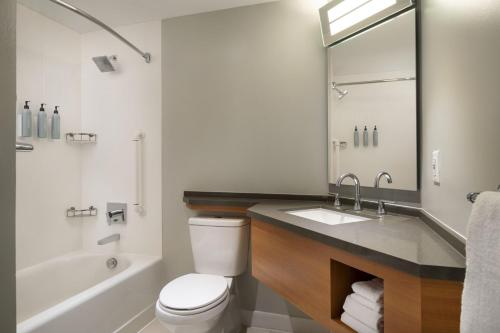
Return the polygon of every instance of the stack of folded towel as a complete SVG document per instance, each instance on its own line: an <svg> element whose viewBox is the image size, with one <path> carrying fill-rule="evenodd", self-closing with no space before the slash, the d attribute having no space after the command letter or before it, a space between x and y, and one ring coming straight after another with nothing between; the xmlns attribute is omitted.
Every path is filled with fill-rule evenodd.
<svg viewBox="0 0 500 333"><path fill-rule="evenodd" d="M372 279L374 280L357 282L352 285L353 293L348 296L347 297L343 306L344 312L341 317L341 321L359 333L376 333L383 332L384 321L383 318L383 295L384 291L383 286L383 281L378 278Z"/></svg>

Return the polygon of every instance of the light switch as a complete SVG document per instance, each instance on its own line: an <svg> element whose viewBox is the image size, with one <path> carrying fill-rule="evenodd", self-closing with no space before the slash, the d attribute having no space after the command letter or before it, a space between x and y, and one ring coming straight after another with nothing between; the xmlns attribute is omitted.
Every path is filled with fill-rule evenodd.
<svg viewBox="0 0 500 333"><path fill-rule="evenodd" d="M440 167L439 169L440 163L439 159L440 157L440 151L438 150L436 150L432 152L432 171L433 181L435 185L440 185Z"/></svg>

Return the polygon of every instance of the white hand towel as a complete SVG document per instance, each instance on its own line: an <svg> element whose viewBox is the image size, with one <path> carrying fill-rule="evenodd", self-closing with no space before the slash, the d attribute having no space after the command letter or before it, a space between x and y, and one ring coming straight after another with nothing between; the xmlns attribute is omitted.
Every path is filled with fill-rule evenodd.
<svg viewBox="0 0 500 333"><path fill-rule="evenodd" d="M500 331L500 193L496 192L481 193L473 207L468 226L466 249L466 275L462 298L461 333L496 333Z"/></svg>
<svg viewBox="0 0 500 333"><path fill-rule="evenodd" d="M354 283L352 286L353 291L358 294L368 299L373 302L378 302L382 300L383 294L383 282L380 278L376 278L369 281L362 281Z"/></svg>
<svg viewBox="0 0 500 333"><path fill-rule="evenodd" d="M379 333L379 331L373 329L365 325L345 312L341 315L341 321L345 324L350 327L354 330L359 333Z"/></svg>
<svg viewBox="0 0 500 333"><path fill-rule="evenodd" d="M382 327L383 319L383 315L370 309L367 307L359 303L349 295L346 299L343 308L349 315L371 328L379 331Z"/></svg>
<svg viewBox="0 0 500 333"><path fill-rule="evenodd" d="M366 298L358 294L354 293L350 295L352 299L374 311L379 313L383 313L384 306L383 302L383 298L382 298L377 302L373 302Z"/></svg>

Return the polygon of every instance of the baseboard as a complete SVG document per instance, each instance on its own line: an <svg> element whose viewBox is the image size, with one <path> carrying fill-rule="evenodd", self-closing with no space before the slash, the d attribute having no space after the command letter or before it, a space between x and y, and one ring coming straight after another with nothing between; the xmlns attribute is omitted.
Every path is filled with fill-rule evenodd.
<svg viewBox="0 0 500 333"><path fill-rule="evenodd" d="M287 332L292 333L328 333L329 330L310 319L295 317L291 317L287 315L256 311L241 310L243 324L248 327L253 327Z"/></svg>
<svg viewBox="0 0 500 333"><path fill-rule="evenodd" d="M112 333L137 333L155 318L155 302L136 315L132 318L126 323Z"/></svg>

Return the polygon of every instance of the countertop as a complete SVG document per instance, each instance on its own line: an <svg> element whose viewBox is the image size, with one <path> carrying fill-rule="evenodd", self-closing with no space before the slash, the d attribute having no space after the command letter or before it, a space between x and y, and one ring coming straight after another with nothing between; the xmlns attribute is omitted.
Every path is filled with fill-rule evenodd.
<svg viewBox="0 0 500 333"><path fill-rule="evenodd" d="M445 240L432 229L419 217L390 213L380 219L373 210L365 209L360 213L344 210L342 212L354 215L360 215L371 219L367 221L333 225L329 225L289 214L285 211L299 209L319 207L335 209L331 207L325 207L325 201L304 201L300 202L282 201L276 201L257 204L249 208L247 214L252 218L279 226L329 245L339 248L368 259L423 278L430 278L463 281L465 274L465 258Z"/></svg>

